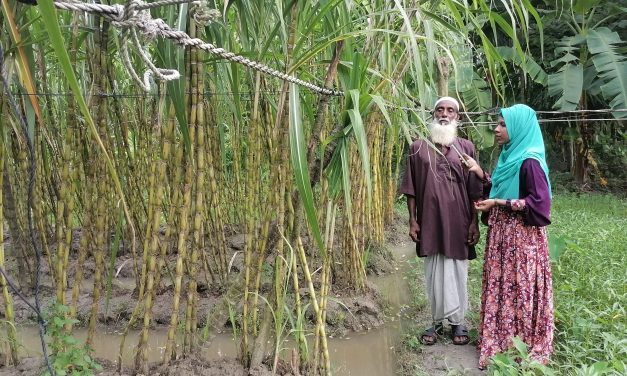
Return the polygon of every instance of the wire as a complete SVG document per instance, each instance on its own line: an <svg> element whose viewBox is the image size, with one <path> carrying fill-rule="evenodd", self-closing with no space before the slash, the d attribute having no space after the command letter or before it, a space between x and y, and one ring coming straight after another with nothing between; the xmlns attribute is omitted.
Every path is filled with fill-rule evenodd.
<svg viewBox="0 0 627 376"><path fill-rule="evenodd" d="M227 91L221 92L209 91L198 93L204 97L219 96L251 96L257 93L270 94L282 94L281 90L258 90L254 91ZM587 113L606 114L627 112L627 109L598 109L594 110L580 110L558 111L536 111L537 114L585 114ZM92 94L95 96L109 98L145 98L158 97L157 93L100 93ZM27 96L56 97L73 96L73 92L67 92L47 93L37 92L35 93L6 93L15 96ZM611 118L601 119L597 118L593 119L575 119L574 118L564 118L538 119L539 122L580 121L586 120L591 121L623 121L627 119L617 119ZM477 112L460 112L460 115L479 115L498 114L495 112L488 112L492 110ZM422 109L399 106L387 103L386 106L403 110L417 111ZM472 124L493 124L493 122L472 122ZM310 92L301 92L304 94L314 94ZM190 92L185 92L185 94L193 94ZM247 97L241 100L246 101ZM2 92L1 96L6 95Z"/></svg>
<svg viewBox="0 0 627 376"><path fill-rule="evenodd" d="M16 285L10 278L4 269L0 266L0 272L6 281L9 286L18 297L29 307L34 311L38 318L45 322L45 319L41 313L34 305L29 302L25 296L21 293Z"/></svg>
<svg viewBox="0 0 627 376"><path fill-rule="evenodd" d="M538 114L574 114L597 113L606 113L623 112L627 112L627 109L586 109L584 110L566 110L544 111L534 111ZM493 108L489 110L476 112L460 112L460 114L471 115L498 115L498 112L495 112Z"/></svg>
<svg viewBox="0 0 627 376"><path fill-rule="evenodd" d="M586 109L582 110L566 110L544 111L541 110L535 111L537 115L544 114L575 114L598 113L617 113L627 112L627 109ZM482 111L466 111L468 112L460 111L459 114L462 115L499 115L498 106L490 109ZM408 111L424 111L431 112L433 110L419 107L410 107L400 106L387 102L386 106L403 110Z"/></svg>
<svg viewBox="0 0 627 376"><path fill-rule="evenodd" d="M9 86L4 73L4 51L0 44L0 74L4 89L6 91L10 106L19 121L26 140L30 159L28 182L27 207L27 216L31 242L36 255L36 270L34 291L35 301L35 305L34 310L38 316L39 332L43 354L45 359L48 370L51 376L55 376L48 354L45 339L46 323L41 314L41 310L39 296L41 269L41 252L37 244L33 222L33 192L35 180L36 167L36 163L34 147L31 139L28 133L28 128L25 117L20 111L14 98L9 91ZM18 295L23 300L27 303L29 307L33 308L19 292L10 284L12 288ZM2 275L7 276L3 270Z"/></svg>
<svg viewBox="0 0 627 376"><path fill-rule="evenodd" d="M569 119L538 119L538 123L550 123L554 122L557 123L570 122L593 121L610 121L627 122L627 119L609 118L592 118L594 119L586 118L571 118ZM495 122L489 122L465 122L461 123L460 128L471 128L475 126L478 127L493 127L495 124Z"/></svg>

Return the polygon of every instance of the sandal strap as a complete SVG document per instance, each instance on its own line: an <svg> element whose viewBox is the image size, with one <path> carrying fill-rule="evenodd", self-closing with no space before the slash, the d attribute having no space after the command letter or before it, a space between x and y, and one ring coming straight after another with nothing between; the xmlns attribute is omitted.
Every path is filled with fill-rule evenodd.
<svg viewBox="0 0 627 376"><path fill-rule="evenodd" d="M434 328L436 327L432 327L425 329L425 331L423 333L423 337L426 336L434 337L438 335L437 330Z"/></svg>
<svg viewBox="0 0 627 376"><path fill-rule="evenodd" d="M433 328L438 335L443 335L444 333L444 326L442 322L437 322L439 323L434 324Z"/></svg>
<svg viewBox="0 0 627 376"><path fill-rule="evenodd" d="M455 325L457 326L453 326L453 335L458 337L463 336L468 336L468 331L465 325Z"/></svg>

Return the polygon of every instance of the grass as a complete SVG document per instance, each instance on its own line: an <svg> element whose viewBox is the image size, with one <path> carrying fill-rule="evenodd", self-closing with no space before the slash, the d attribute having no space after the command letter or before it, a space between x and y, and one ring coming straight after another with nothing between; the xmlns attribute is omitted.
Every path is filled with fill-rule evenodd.
<svg viewBox="0 0 627 376"><path fill-rule="evenodd" d="M627 253L627 200L608 195L579 195L571 194L557 197L553 209L553 225L549 228L552 234L562 237L567 243L565 252L553 266L555 317L556 321L555 350L551 366L563 374L584 374L592 365L607 361L607 374L625 374L627 358L627 317L625 313L627 306L627 274L625 270L625 257Z"/></svg>
<svg viewBox="0 0 627 376"><path fill-rule="evenodd" d="M552 263L556 331L554 342L554 353L547 368L522 361L522 366L507 361L507 357L523 359L519 349L513 349L490 368L489 374L510 375L623 375L627 373L627 317L625 312L627 305L627 276L625 265L627 250L627 200L613 195L564 193L555 196L552 208L552 224L548 227L549 235L563 245L560 257ZM477 249L478 259L470 263L468 284L471 309L466 318L472 327L477 327L480 306L481 278L486 228L481 228L482 239ZM399 373L405 375L420 375L427 371L421 368L421 356L410 356L420 352L421 345L418 340L426 322L421 322L419 326L413 327L403 334L404 345L401 356L401 361L414 361L412 365L404 364ZM413 308L427 314L428 307L424 307L424 289L420 286L411 290ZM422 284L422 267L417 267L412 273L412 278ZM471 330L471 337L476 339L477 331Z"/></svg>

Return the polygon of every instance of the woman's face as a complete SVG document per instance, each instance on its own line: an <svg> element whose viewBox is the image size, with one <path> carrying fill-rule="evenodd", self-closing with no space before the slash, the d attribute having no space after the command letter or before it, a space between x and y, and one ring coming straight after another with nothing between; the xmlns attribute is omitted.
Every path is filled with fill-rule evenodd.
<svg viewBox="0 0 627 376"><path fill-rule="evenodd" d="M494 130L496 143L500 145L504 145L508 143L510 139L507 130L505 122L503 117L499 116L497 125L495 129Z"/></svg>

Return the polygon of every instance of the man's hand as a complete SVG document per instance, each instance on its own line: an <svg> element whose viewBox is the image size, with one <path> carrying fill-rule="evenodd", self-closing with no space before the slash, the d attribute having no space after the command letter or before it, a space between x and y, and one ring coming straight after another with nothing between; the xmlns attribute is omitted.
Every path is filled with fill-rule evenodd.
<svg viewBox="0 0 627 376"><path fill-rule="evenodd" d="M468 229L468 233L467 244L473 246L477 244L479 240L480 236L478 225L474 220L470 225Z"/></svg>
<svg viewBox="0 0 627 376"><path fill-rule="evenodd" d="M412 219L410 222L409 235L414 242L418 243L420 240L420 227L416 221Z"/></svg>

